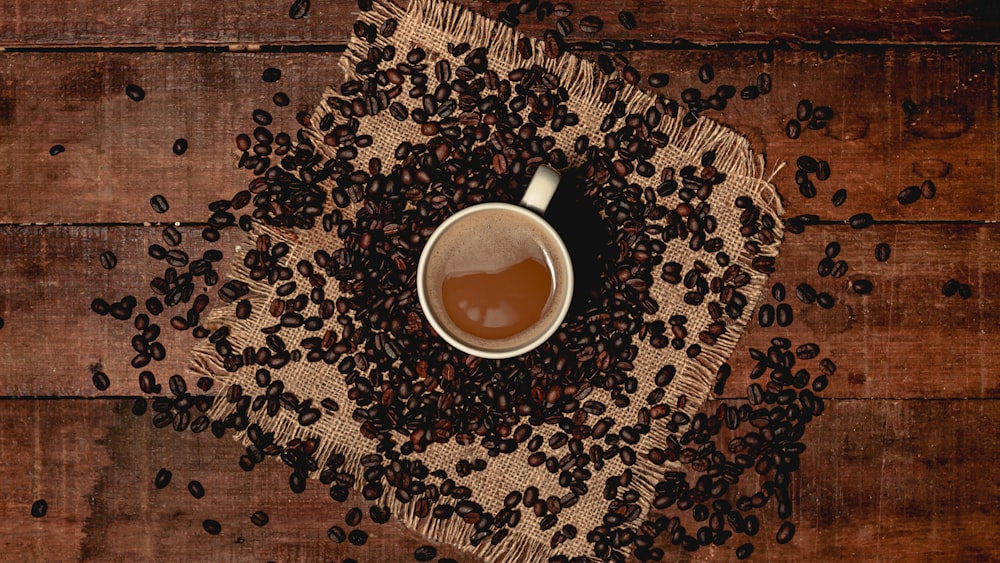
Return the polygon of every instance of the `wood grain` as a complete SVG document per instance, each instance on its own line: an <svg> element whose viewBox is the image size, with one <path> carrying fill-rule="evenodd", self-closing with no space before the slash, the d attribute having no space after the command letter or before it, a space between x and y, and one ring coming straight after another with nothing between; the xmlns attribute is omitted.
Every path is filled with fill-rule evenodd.
<svg viewBox="0 0 1000 563"><path fill-rule="evenodd" d="M412 551L425 541L395 521L378 527L366 518L361 526L372 535L366 547L333 544L325 537L327 527L342 523L347 508L366 505L357 495L341 506L331 500L321 484L313 482L298 496L287 490L287 471L277 462L264 464L246 474L235 465L241 449L228 439L153 429L147 417L134 418L128 401L88 400L7 400L0 412L4 494L0 496L0 518L5 524L0 546L23 559L180 560L328 560L351 556L361 561L412 562ZM906 401L830 400L826 412L809 427L801 470L794 483L796 536L790 545L779 546L772 540L779 521L770 506L762 509L755 560L938 559L964 560L1000 557L1000 551L989 532L999 507L994 492L1000 473L992 458L1000 443L1000 401ZM698 560L730 560L741 541L731 541L723 548L705 548L693 556ZM162 466L173 472L172 482L161 491L152 486L155 475ZM48 515L37 520L29 515L31 503L41 497L49 503ZM438 545L439 556L472 562L476 560L450 547ZM200 522L207 517L222 523L220 536L205 535ZM195 500L185 489L190 479L200 480L207 496ZM247 520L256 509L268 512L271 522L262 529ZM663 537L658 542L672 558L689 559Z"/></svg>
<svg viewBox="0 0 1000 563"><path fill-rule="evenodd" d="M1000 398L988 351L1000 347L997 295L1000 255L993 251L1000 243L1000 225L880 225L860 232L837 224L809 228L801 235L791 235L783 245L773 280L785 284L796 321L790 327L762 329L753 322L731 358L735 375L727 387L726 396L743 396L747 382L737 376L748 374L753 364L748 353L750 346L765 350L774 336L792 337L796 345L811 341L840 366L827 393L838 397L893 398ZM5 272L5 292L0 295L0 314L7 322L0 334L0 395L97 396L88 366L99 361L113 381L109 394L136 394L136 371L128 364L134 353L128 341L135 332L131 323L95 315L89 308L92 298L120 299L128 293L139 297L140 306L151 293L147 282L166 267L146 256L147 245L162 242L160 227L122 226L96 227L0 227L0 248L10 249L0 259L0 272ZM185 369L193 341L189 332L179 333L167 326L173 312L159 316L168 358L151 368L160 380ZM841 279L821 278L815 270L828 241L838 241L851 270ZM838 298L836 306L829 310L799 302L794 295L795 285L804 281ZM973 286L973 299L945 298L939 290L952 277ZM851 280L869 278L876 288L870 296L859 296L847 287ZM180 229L198 256L206 247L195 227ZM97 259L106 248L115 251L120 262L114 270L102 270ZM892 246L892 256L887 263L875 262L873 247L883 240ZM221 247L225 250L240 242L240 233L232 229ZM24 362L25 357L44 351L43 362Z"/></svg>
<svg viewBox="0 0 1000 563"><path fill-rule="evenodd" d="M207 204L214 200L229 197L244 188L253 175L236 167L240 155L234 140L238 133L251 133L256 126L250 116L258 106L273 113L272 132L297 132L296 112L312 110L327 83L340 81L339 54L283 55L250 53L48 53L44 54L7 54L0 59L0 109L0 142L10 150L0 166L4 189L0 195L0 223L141 223L147 221L204 221L208 217ZM148 198L157 193L166 194L172 209L164 216L152 212ZM131 83L143 87L147 96L140 102L131 101L123 90ZM282 69L282 79L275 83L262 82L262 71L273 66ZM171 151L174 140L183 136L190 145L185 155L177 156ZM276 107L270 98L281 90L293 100L288 107ZM50 157L49 148L56 143L63 145L66 152Z"/></svg>
<svg viewBox="0 0 1000 563"><path fill-rule="evenodd" d="M618 2L612 5L595 0L575 1L574 25L585 15L598 15L606 21L600 36L575 32L569 39L594 42L599 38L638 39L665 44L679 38L694 42L766 42L777 36L804 41L971 41L996 42L997 13L988 4L974 0L944 1L899 0L883 5L854 0L818 7L790 0L769 0L736 6L724 0L665 2ZM196 0L131 2L124 4L110 0L86 0L74 3L72 11L52 0L6 2L0 9L0 47L15 48L71 46L149 46L286 45L303 46L345 43L359 10L355 1L313 1L307 17L295 21L289 17L290 0L273 0L249 3L232 0L205 3ZM464 0L460 4L497 18L508 2L489 3ZM638 25L629 32L616 21L619 9L634 12ZM524 30L540 33L542 27L533 14L522 17ZM544 26L554 27L554 18L549 18Z"/></svg>
<svg viewBox="0 0 1000 563"><path fill-rule="evenodd" d="M0 163L0 178L19 189L0 193L0 223L134 223L163 220L205 221L209 201L230 197L245 186L252 175L235 167L239 156L233 140L238 132L252 132L251 111L258 106L270 110L277 120L271 131L296 132L295 113L312 108L327 84L341 81L337 53L262 54L258 53L16 53L0 57L0 109L0 142L8 143L8 157ZM966 47L928 50L908 48L852 51L825 62L809 51L781 53L771 65L758 62L753 51L645 51L629 56L643 74L665 70L673 78L661 93L677 99L686 87L700 87L706 96L722 83L744 87L765 71L773 74L773 93L752 101L733 100L724 112L708 113L748 135L755 150L766 155L768 172L785 162L774 180L791 214L814 213L838 221L865 210L882 220L1000 220L1000 201L997 190L982 189L999 181L995 149L1000 140L1000 113L996 96L997 50ZM802 97L835 108L835 118L825 130L807 132L792 142L782 132ZM803 199L794 183L795 159L804 154L829 161L833 173L827 182L816 181L819 196ZM895 200L900 190L928 179L937 183L938 197L904 207ZM909 98L926 110L916 127L907 127L902 102ZM153 214L147 199L156 192L168 195L172 208L167 216ZM711 85L700 84L696 76L699 65L713 64L717 78ZM144 86L147 98L135 104L122 91L129 82ZM272 65L283 69L282 79L273 85L262 82L260 72ZM269 99L280 89L293 99L291 106L277 109ZM177 137L185 137L191 146L182 157L174 156L170 148ZM829 200L839 187L848 190L847 203L836 209ZM966 124L969 128L953 137L934 138ZM47 151L58 142L67 151L54 157Z"/></svg>

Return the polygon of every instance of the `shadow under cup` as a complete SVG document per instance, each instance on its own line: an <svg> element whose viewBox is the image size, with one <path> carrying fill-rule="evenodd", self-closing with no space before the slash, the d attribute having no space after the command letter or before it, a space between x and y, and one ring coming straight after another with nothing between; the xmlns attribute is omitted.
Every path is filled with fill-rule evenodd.
<svg viewBox="0 0 1000 563"><path fill-rule="evenodd" d="M418 267L417 286L420 303L429 322L448 343L465 352L479 357L495 359L514 357L534 349L554 333L566 315L573 295L573 268L565 245L554 229L541 216L522 206L505 203L484 203L464 209L446 220L431 236L421 255ZM494 325L512 327L513 334L498 337L492 333ZM456 284L465 284L456 298ZM514 323L520 317L521 326Z"/></svg>

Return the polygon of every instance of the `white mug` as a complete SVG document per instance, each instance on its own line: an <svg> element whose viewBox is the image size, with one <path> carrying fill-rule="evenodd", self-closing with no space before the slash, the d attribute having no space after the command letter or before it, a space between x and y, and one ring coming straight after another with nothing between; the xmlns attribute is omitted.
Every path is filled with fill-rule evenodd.
<svg viewBox="0 0 1000 563"><path fill-rule="evenodd" d="M563 241L553 227L542 217L559 185L560 175L549 167L539 166L519 204L495 202L476 204L457 212L442 223L430 236L421 254L417 271L418 296L425 315L433 328L449 344L469 354L488 359L510 358L523 354L539 346L555 332L566 316L572 300L574 280L570 256ZM491 242L507 240L508 235L534 241L542 254L551 282L549 297L541 311L538 321L510 336L494 339L474 335L462 329L451 319L444 304L441 287L445 274L439 270L459 259L487 264L505 259L496 257L508 250L504 244ZM461 254L460 258L451 258L451 254Z"/></svg>

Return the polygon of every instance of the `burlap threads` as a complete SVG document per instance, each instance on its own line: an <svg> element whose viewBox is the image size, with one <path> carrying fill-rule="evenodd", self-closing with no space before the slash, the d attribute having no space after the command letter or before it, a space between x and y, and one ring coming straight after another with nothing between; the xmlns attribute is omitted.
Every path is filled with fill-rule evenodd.
<svg viewBox="0 0 1000 563"><path fill-rule="evenodd" d="M428 67L445 57L456 69L463 61L450 55L447 46L468 42L472 48L487 47L491 68L503 76L510 70L536 64L557 75L569 92L568 106L580 116L580 124L551 133L576 166L584 160L572 151L574 140L583 133L598 142L604 137L598 127L611 106L600 101L599 94L609 78L597 71L592 63L567 54L553 60L543 57L541 44L536 40L533 61L522 60L515 47L522 35L504 25L441 0L412 0L405 11L390 2L376 2L372 11L361 14L360 19L379 28L390 17L399 23L390 41L378 36L375 46L395 45L398 61L414 46L426 50ZM630 405L619 409L606 391L595 388L589 398L609 406L605 415L623 423L633 423L654 387L653 377L662 366L672 364L678 371L661 402L674 407L683 395L681 411L693 417L710 392L718 367L729 357L754 309L767 276L752 270L740 231L739 208L718 205L714 210L719 222L717 230L734 262L750 275L750 283L740 291L748 298L741 318L729 321L726 331L694 358L670 346L658 350L641 341L633 372L639 383ZM590 490L575 505L560 512L556 528L540 531L538 518L522 506L522 522L495 546L487 539L475 547L469 540L473 528L456 517L446 520L416 517L413 502L402 503L388 490L378 502L385 504L400 521L434 541L457 545L489 561L541 562L556 554L595 556L585 538L609 509L600 492L606 477L621 475L627 466L616 456L590 479ZM351 413L354 406L343 377L327 364L300 362L287 365L275 374L299 400L333 398L342 408L337 414L326 414L311 427L299 426L296 413L282 408L273 418L260 412L249 415L266 432L274 432L276 445L298 438L320 437L319 447L314 455L321 465L334 452L345 455L345 469L359 476L354 487L361 489L362 456L374 453L376 444L361 437ZM715 167L728 175L717 191L750 197L761 210L778 219L783 211L775 190L764 177L763 159L754 155L745 137L705 117L691 127L683 127L680 118L665 117L659 127L671 140L649 160L659 170L697 164L705 150L716 151ZM473 490L472 500L495 515L508 492L536 486L542 499L567 492L544 466L529 468L525 448L488 459L488 468L461 478L453 471L459 461L487 457L481 445L460 446L453 442L431 445L425 453L402 457L421 460L430 470L443 469L457 483ZM228 325L233 349L267 346L261 328L274 324L267 311L279 284L251 280L242 259L261 234L270 235L273 244L284 242L291 248L283 263L292 265L321 248L331 252L343 242L323 229L279 229L256 222L245 243L238 248L230 276L249 285L253 313L248 319L236 319L232 307L215 307L204 324L212 329ZM384 111L362 118L361 129L374 137L374 145L361 150L360 162L376 156L390 169L399 142L422 142L419 126L411 121L398 121ZM634 448L638 456L630 487L641 494L641 512L631 525L639 526L655 494L653 488L665 470L680 469L680 463L651 464L645 456L651 447L663 448L669 433L664 420L659 420ZM193 352L192 373L214 377L225 389L237 384L246 390L256 389L253 366L227 373L213 344L203 340ZM657 281L649 292L662 307L655 317L665 320L674 314L685 314L693 334L713 322L704 308L684 304L685 286ZM332 113L335 123L346 121L331 105L332 100L345 98L331 85L314 113L308 134L326 158L336 158L336 149L323 143L325 133L317 127L322 117ZM355 65L366 57L370 44L354 36L340 62L345 81L356 78ZM628 112L644 113L655 97L626 84L616 98L625 102ZM672 241L664 255L688 268L704 256L690 250L684 241ZM553 550L549 545L554 532L569 523L580 532ZM219 399L209 414L214 419L223 419L233 413L234 405ZM546 439L541 451L560 456L565 452L550 452L547 439L560 429L549 424L533 428ZM307 335L302 328L281 330L283 339L291 346ZM633 173L626 180L656 187L656 178L644 179ZM778 242L763 246L759 255L776 257ZM704 261L711 270L705 277L721 276L723 267ZM354 204L341 211L348 220L362 204ZM337 299L336 284L327 284L327 298ZM420 103L403 95L397 99L413 108ZM677 205L676 194L667 199L666 205ZM773 228L780 242L781 222ZM425 481L440 485L441 480L431 476ZM316 314L312 303L304 314ZM235 436L248 443L243 432ZM443 496L441 502L456 502ZM586 439L585 450L594 440Z"/></svg>

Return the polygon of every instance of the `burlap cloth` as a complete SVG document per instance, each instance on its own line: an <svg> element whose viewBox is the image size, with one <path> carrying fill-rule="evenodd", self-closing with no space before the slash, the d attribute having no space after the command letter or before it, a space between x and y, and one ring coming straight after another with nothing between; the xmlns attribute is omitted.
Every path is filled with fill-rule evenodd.
<svg viewBox="0 0 1000 563"><path fill-rule="evenodd" d="M713 344L701 343L702 353L694 358L671 346L659 349L641 341L632 373L639 381L629 406L619 409L607 391L595 388L589 398L606 404L608 417L633 425L650 392L655 389L654 376L661 367L672 364L678 371L661 402L674 408L682 395L680 411L693 415L709 394L718 369L733 350L753 309L767 276L752 270L740 231L739 210L731 204L736 195L748 195L763 212L780 218L781 203L763 173L763 159L753 154L745 137L705 117L691 127L682 127L681 118L665 117L658 128L668 134L671 142L649 160L659 170L698 164L705 150L716 151L715 167L728 176L716 193L732 194L713 207L726 250L751 278L742 291L749 300L740 319L728 321L727 331ZM536 64L557 75L569 91L569 108L580 116L580 124L555 132L548 130L575 166L584 160L573 151L573 142L583 133L599 144L604 135L598 127L611 106L598 100L607 79L591 63L566 53L556 60L543 57L541 41L535 41L533 61L523 61L515 48L521 34L499 23L440 0L412 0L406 10L382 1L359 18L378 27L389 17L398 21L398 28L388 42L380 36L374 45L395 44L398 62L414 46L426 50L432 92L434 62L447 57L455 68L463 63L449 54L448 45L464 43L488 48L490 67L502 77L511 69ZM536 516L522 506L522 521L498 546L486 541L474 547L469 541L473 528L456 517L446 520L415 517L414 502L400 503L389 489L380 500L401 522L436 541L455 544L487 560L542 561L555 554L595 556L586 539L587 532L600 525L610 503L600 494L607 477L621 475L627 466L616 456L589 480L589 491L572 507L561 511L556 527L542 532ZM346 468L359 476L355 486L362 487L360 457L375 452L376 442L361 437L343 376L328 364L301 361L287 365L275 374L299 400L333 398L342 408L335 414L327 413L311 427L300 427L295 413L282 408L274 418L259 412L250 416L266 432L274 432L276 444L314 436L322 438L315 456L321 466L334 451L347 457ZM426 452L402 457L421 460L430 470L443 469L457 483L473 490L472 499L495 515L507 493L535 485L542 499L566 494L557 477L543 466L530 468L526 462L529 452L522 446L512 453L489 458L487 468L462 478L455 472L456 462L487 457L481 445L460 446L453 441L431 444ZM205 326L230 326L233 349L266 347L260 328L275 324L267 312L277 286L250 280L241 259L261 233L270 234L273 244L284 240L291 249L284 262L292 267L302 258L310 259L318 248L332 252L344 242L322 229L278 229L257 223L237 253L231 276L249 283L253 314L246 320L237 320L231 307L216 307ZM378 156L388 169L395 161L394 150L402 140L419 143L424 139L414 121L398 121L384 111L361 119L361 132L373 135L375 144L362 150L359 163ZM654 421L648 434L634 447L638 455L631 488L641 493L641 514L630 526L639 526L655 494L653 487L665 471L682 467L676 461L656 466L645 457L650 448L666 445L668 418ZM682 298L689 288L656 280L649 292L662 307L655 317L665 320L676 314L687 315L690 340L712 322L704 306L688 306ZM246 390L256 389L253 366L227 373L213 345L207 341L195 348L192 371L215 378L224 387L238 383ZM310 136L327 158L336 158L336 149L323 143L324 132L316 127L323 116L333 113L336 124L346 121L329 103L344 97L331 85L313 115ZM721 275L724 269L678 240L670 242L665 255L689 268L699 258L711 268L705 279ZM340 62L346 81L356 77L355 64L366 57L370 44L354 36ZM626 84L617 97L640 116L654 101L654 96ZM580 533L552 550L549 540L564 524L572 524ZM235 406L219 399L210 414L215 420L227 417ZM282 330L282 337L290 346L308 335L302 328ZM548 437L560 429L547 423L533 429L547 439L540 451L548 452ZM632 173L627 181L656 188L659 176L647 179ZM341 210L349 220L364 203L360 202ZM776 256L776 243L762 246L761 255ZM396 98L412 108L419 102L404 95ZM327 284L327 298L337 298L336 284ZM669 207L678 203L676 194L664 199ZM311 303L305 315L315 314L316 306ZM584 451L597 441L584 439ZM781 224L773 226L780 241ZM327 201L327 210L335 209L333 201ZM426 482L441 483L433 475ZM443 495L441 502L456 502Z"/></svg>

